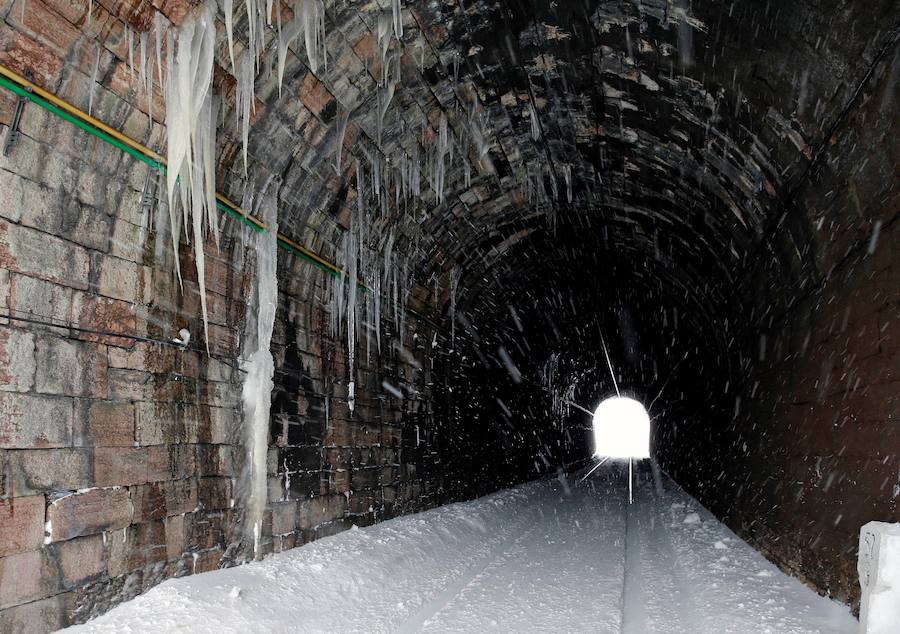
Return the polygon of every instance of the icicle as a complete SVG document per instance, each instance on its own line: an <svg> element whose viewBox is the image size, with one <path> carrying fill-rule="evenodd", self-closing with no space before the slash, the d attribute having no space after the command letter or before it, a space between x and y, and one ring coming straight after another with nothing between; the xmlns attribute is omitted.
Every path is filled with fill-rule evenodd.
<svg viewBox="0 0 900 634"><path fill-rule="evenodd" d="M390 82L378 90L377 97L378 116L377 125L377 142L380 148L382 143L382 139L384 124L384 119L395 92L396 83Z"/></svg>
<svg viewBox="0 0 900 634"><path fill-rule="evenodd" d="M566 185L567 201L571 204L573 200L572 168L571 164L566 164L563 168L564 176Z"/></svg>
<svg viewBox="0 0 900 634"><path fill-rule="evenodd" d="M457 292L460 274L458 267L451 270L450 277L450 308L451 330L451 346L455 346L455 333L456 311Z"/></svg>
<svg viewBox="0 0 900 634"><path fill-rule="evenodd" d="M233 0L223 0L223 5L222 9L224 14L224 19L228 43L229 58L231 63L232 72L236 74L236 68L235 64L234 51L233 22L233 15L234 11L233 6Z"/></svg>
<svg viewBox="0 0 900 634"><path fill-rule="evenodd" d="M139 38L139 80L142 86L145 87L147 75L146 68L146 45L147 33L142 31Z"/></svg>
<svg viewBox="0 0 900 634"><path fill-rule="evenodd" d="M215 39L214 13L212 5L206 4L196 21L192 16L187 17L178 31L177 56L173 51L175 47L174 38L169 34L167 44L166 117L167 141L167 188L170 222L173 243L175 271L180 281L178 250L179 233L183 220L186 233L189 220L193 230L193 247L207 350L209 353L204 256L204 231L209 214L208 206L214 203L214 147L210 145L211 128L214 124L211 92Z"/></svg>
<svg viewBox="0 0 900 634"><path fill-rule="evenodd" d="M88 114L93 116L93 105L97 84L99 71L101 50L99 44L96 47L96 55L92 73L91 86L89 96Z"/></svg>
<svg viewBox="0 0 900 634"><path fill-rule="evenodd" d="M259 540L267 499L267 465L268 433L270 422L271 395L273 390L274 360L270 349L278 300L277 291L277 214L274 201L266 199L262 205L263 217L270 230L257 234L257 274L256 278L257 298L256 349L245 363L244 368L247 372L242 391L242 397L247 433L248 460L250 476L246 529L253 538L255 558L261 557Z"/></svg>
<svg viewBox="0 0 900 634"><path fill-rule="evenodd" d="M341 174L341 165L343 144L350 115L350 109L345 109L342 105L338 105L338 112L335 123L336 134L335 143L335 161L334 165L336 173L339 175ZM358 173L358 179L361 177ZM359 166L356 167L359 171Z"/></svg>
<svg viewBox="0 0 900 634"><path fill-rule="evenodd" d="M303 26L305 45L310 69L313 73L317 72L320 64L327 65L325 46L325 26L324 21L325 13L323 0L299 0L299 9L298 13Z"/></svg>
<svg viewBox="0 0 900 634"><path fill-rule="evenodd" d="M278 57L277 68L277 78L279 99L282 95L282 88L284 68L285 67L287 51L287 46L283 38L283 33L281 17L281 11L279 10L276 17L277 25L277 53ZM271 0L267 1L271 3Z"/></svg>
<svg viewBox="0 0 900 634"><path fill-rule="evenodd" d="M134 48L133 33L130 27L126 27L127 38L128 56L128 63L130 71L130 77L132 81L134 78Z"/></svg>
<svg viewBox="0 0 900 634"><path fill-rule="evenodd" d="M237 80L236 112L240 122L244 168L244 174L247 175L248 163L248 149L251 109L255 110L254 81L255 77L253 56L245 53L241 60L240 70Z"/></svg>
<svg viewBox="0 0 900 634"><path fill-rule="evenodd" d="M398 41L403 37L403 27L401 7L400 0L392 0L394 34Z"/></svg>
<svg viewBox="0 0 900 634"><path fill-rule="evenodd" d="M88 0L88 7L87 24L87 28L90 29L92 22L93 4L93 0Z"/></svg>
<svg viewBox="0 0 900 634"><path fill-rule="evenodd" d="M156 14L154 19L155 51L158 77L160 86L164 89L165 85L163 75L163 68L161 54L161 50L162 34L165 28L161 12Z"/></svg>
<svg viewBox="0 0 900 634"><path fill-rule="evenodd" d="M284 32L279 34L278 53L278 71L279 92L281 88L286 62L287 54L292 43L297 37L302 29L302 23L296 19L289 22L284 28ZM279 15L279 25L280 23L280 13Z"/></svg>
<svg viewBox="0 0 900 634"><path fill-rule="evenodd" d="M540 139L540 127L537 113L535 108L533 102L529 102L529 107L532 139L536 141Z"/></svg>
<svg viewBox="0 0 900 634"><path fill-rule="evenodd" d="M357 305L358 291L357 287L358 267L358 239L356 233L360 221L354 222L351 215L351 223L348 235L348 262L349 266L348 275L347 336L348 371L348 405L350 412L354 411L355 403L355 359L356 337Z"/></svg>
<svg viewBox="0 0 900 634"><path fill-rule="evenodd" d="M256 20L257 8L255 0L245 0L245 4L248 21L248 40L250 56L254 58L257 56L256 43Z"/></svg>

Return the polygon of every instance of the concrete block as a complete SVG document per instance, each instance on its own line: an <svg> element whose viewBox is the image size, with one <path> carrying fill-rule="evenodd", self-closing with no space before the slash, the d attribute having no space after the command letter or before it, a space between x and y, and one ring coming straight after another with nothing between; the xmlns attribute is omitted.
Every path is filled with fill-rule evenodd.
<svg viewBox="0 0 900 634"><path fill-rule="evenodd" d="M860 634L895 634L900 623L900 524L873 521L866 524L860 530L858 569L862 593L860 605Z"/></svg>

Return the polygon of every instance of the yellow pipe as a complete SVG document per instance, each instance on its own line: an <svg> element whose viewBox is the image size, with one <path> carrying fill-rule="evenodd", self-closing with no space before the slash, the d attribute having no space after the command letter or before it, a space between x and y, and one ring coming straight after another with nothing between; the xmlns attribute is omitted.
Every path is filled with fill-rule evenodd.
<svg viewBox="0 0 900 634"><path fill-rule="evenodd" d="M28 89L49 102L87 122L122 142L159 162L164 164L164 158L152 150L112 128L101 121L82 111L73 105L54 95L0 64L0 74Z"/></svg>

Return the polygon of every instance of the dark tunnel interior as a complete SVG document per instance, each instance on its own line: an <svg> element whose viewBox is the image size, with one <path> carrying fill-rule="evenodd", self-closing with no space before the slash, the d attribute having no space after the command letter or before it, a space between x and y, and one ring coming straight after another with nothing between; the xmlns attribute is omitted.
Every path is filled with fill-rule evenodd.
<svg viewBox="0 0 900 634"><path fill-rule="evenodd" d="M4 8L0 36L0 121L14 141L0 162L0 197L11 201L0 226L0 431L0 511L33 502L35 541L23 550L44 556L36 580L62 569L60 549L71 540L102 534L103 570L78 584L54 578L18 604L0 602L0 631L31 601L54 601L54 627L82 622L170 577L240 564L344 531L581 469L594 457L591 414L602 400L620 392L643 403L652 421L652 457L672 479L755 549L818 592L858 608L857 554L861 527L871 520L900 521L899 224L900 5L894 0L446 0L273 2L278 21L266 21L258 2L218 3L97 0L96 13L53 0L17 0ZM127 514L53 534L59 498L96 489L109 497L90 507ZM109 563L108 532L133 534L118 568ZM21 523L0 534L0 558L17 552ZM63 431L47 432L28 416L51 411ZM172 517L185 524L173 546Z"/></svg>

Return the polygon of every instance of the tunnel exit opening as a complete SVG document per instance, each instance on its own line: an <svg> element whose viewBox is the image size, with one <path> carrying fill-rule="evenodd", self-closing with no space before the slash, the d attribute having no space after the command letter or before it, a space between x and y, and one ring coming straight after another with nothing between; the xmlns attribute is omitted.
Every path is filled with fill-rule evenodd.
<svg viewBox="0 0 900 634"><path fill-rule="evenodd" d="M628 397L615 396L603 400L595 411L593 417L594 457L616 459L642 459L650 457L650 420L647 411L639 401Z"/></svg>

